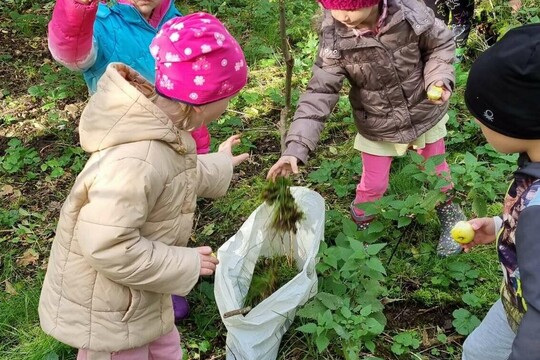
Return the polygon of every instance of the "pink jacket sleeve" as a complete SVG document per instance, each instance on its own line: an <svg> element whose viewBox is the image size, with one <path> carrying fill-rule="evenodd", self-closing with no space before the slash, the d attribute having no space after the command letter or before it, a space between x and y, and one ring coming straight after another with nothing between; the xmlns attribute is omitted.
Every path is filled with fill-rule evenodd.
<svg viewBox="0 0 540 360"><path fill-rule="evenodd" d="M209 152L210 150L210 135L208 130L206 126L203 125L203 126L199 128L192 131L191 133L196 143L197 149L197 154L205 154Z"/></svg>
<svg viewBox="0 0 540 360"><path fill-rule="evenodd" d="M48 27L48 43L50 51L53 57L60 63L71 69L86 69L93 65L96 57L97 49L93 49L93 27L96 16L98 5L98 1L94 0L88 5L81 4L73 0L57 0L54 8L52 17Z"/></svg>

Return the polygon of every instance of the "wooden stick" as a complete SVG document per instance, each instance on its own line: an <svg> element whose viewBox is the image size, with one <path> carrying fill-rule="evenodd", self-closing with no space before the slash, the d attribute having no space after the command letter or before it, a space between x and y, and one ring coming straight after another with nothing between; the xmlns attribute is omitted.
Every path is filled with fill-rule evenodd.
<svg viewBox="0 0 540 360"><path fill-rule="evenodd" d="M251 305L246 307L230 311L223 314L223 318L228 318L232 316L239 315L244 315L248 313L252 309Z"/></svg>

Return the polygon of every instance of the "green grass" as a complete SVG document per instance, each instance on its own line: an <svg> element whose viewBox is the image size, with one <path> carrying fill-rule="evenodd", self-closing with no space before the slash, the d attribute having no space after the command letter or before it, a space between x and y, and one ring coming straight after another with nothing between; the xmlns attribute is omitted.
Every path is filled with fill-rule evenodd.
<svg viewBox="0 0 540 360"><path fill-rule="evenodd" d="M40 291L41 277L39 275L36 279L23 281L13 284L16 294L0 293L0 359L5 360L17 360L21 359L30 360L46 360L61 359L68 360L75 359L74 350L43 333L38 325L39 321L37 309Z"/></svg>

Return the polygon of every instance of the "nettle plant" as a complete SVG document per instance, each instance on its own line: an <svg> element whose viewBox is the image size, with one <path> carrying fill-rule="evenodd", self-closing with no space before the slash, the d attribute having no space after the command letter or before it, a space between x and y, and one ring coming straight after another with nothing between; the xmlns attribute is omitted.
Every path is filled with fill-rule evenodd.
<svg viewBox="0 0 540 360"><path fill-rule="evenodd" d="M361 171L361 161L359 156L356 156L348 160L342 161L334 161L324 160L318 169L312 172L308 175L308 179L314 183L329 186L334 190L336 195L340 198L348 196L352 193L356 186L356 184L352 182L353 177L359 175Z"/></svg>
<svg viewBox="0 0 540 360"><path fill-rule="evenodd" d="M488 145L475 147L475 155L469 152L464 153L450 165L451 177L444 174L437 175L435 168L445 159L445 155L437 155L426 160L420 155L413 151L408 152L412 161L401 169L400 175L414 182L408 187L415 192L390 194L375 202L364 204L360 206L368 215L376 215L378 219L383 219L396 221L399 228L409 225L414 219L420 224L424 225L431 221L431 215L436 206L447 200L448 196L454 196L454 201L465 202L472 205L466 207L478 216L486 216L488 202L493 202L505 192L507 185L504 180L509 176L515 167L517 156L500 154ZM441 189L451 184L455 187L450 192L444 193ZM383 226L383 224L375 224L375 226Z"/></svg>
<svg viewBox="0 0 540 360"><path fill-rule="evenodd" d="M46 180L58 178L64 175L66 169L71 169L76 175L80 172L84 166L86 159L86 155L83 149L78 147L68 147L58 156L49 156L45 162L40 167L42 171L47 172Z"/></svg>
<svg viewBox="0 0 540 360"><path fill-rule="evenodd" d="M34 85L28 88L28 92L33 98L43 100L43 104L42 109L49 110L55 108L57 102L66 99L75 99L82 98L86 88L82 79L79 74L56 64L43 64L39 69L39 74L42 81L40 84Z"/></svg>
<svg viewBox="0 0 540 360"><path fill-rule="evenodd" d="M401 169L400 176L409 179L410 183L408 187L409 191L404 193L400 192L385 196L377 201L360 205L359 208L363 209L367 215L376 215L376 220L370 225L370 231L382 231L389 221L397 223L397 228L401 228L409 225L415 220L418 224L426 225L432 218L432 213L435 207L445 201L447 195L441 191L441 188L449 185L449 180L443 176L437 176L435 170L436 166L442 162L445 157L441 155L432 157L427 160L412 150L409 155L412 161Z"/></svg>
<svg viewBox="0 0 540 360"><path fill-rule="evenodd" d="M25 147L21 140L13 137L8 143L8 147L5 152L5 155L0 157L0 169L9 174L14 174L26 169L31 169L37 165L40 161L40 157L37 150ZM36 176L31 174L33 173L27 172L28 177L33 178Z"/></svg>
<svg viewBox="0 0 540 360"><path fill-rule="evenodd" d="M391 347L392 352L397 355L402 355L407 352L410 352L419 348L421 343L420 341L420 337L418 333L414 331L405 331L393 336L393 343Z"/></svg>
<svg viewBox="0 0 540 360"><path fill-rule="evenodd" d="M472 211L479 217L486 216L487 212L487 204L492 202L505 193L508 183L505 181L515 168L516 166L517 155L506 155L498 153L489 145L475 147L475 155L469 152L467 152L460 156L455 163L451 165L452 176L456 191L461 199L472 205Z"/></svg>
<svg viewBox="0 0 540 360"><path fill-rule="evenodd" d="M319 277L319 292L306 306L298 311L298 316L307 322L296 329L302 332L311 335L320 353L329 347L332 342L339 340L332 350L342 353L346 360L359 359L360 352L364 349L375 352L375 337L383 332L386 324L386 319L383 313L383 304L378 300L387 294L387 290L384 284L386 272L378 254L387 244L378 242L378 236L357 230L357 225L347 218L343 218L341 231L337 235L333 247L321 242L320 261L317 266Z"/></svg>
<svg viewBox="0 0 540 360"><path fill-rule="evenodd" d="M84 166L87 156L82 148L76 147L70 147L64 148L60 154L51 154L43 161L40 155L36 149L25 146L20 139L14 138L8 142L8 147L5 152L5 155L0 157L0 170L12 176L19 176L27 180L32 180L37 178L39 174L39 169L44 174L47 181L63 176L68 169L75 173L79 173Z"/></svg>

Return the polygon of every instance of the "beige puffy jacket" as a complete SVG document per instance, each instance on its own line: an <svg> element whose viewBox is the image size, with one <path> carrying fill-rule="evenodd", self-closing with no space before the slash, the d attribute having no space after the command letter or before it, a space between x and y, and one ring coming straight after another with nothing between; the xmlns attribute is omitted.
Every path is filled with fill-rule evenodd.
<svg viewBox="0 0 540 360"><path fill-rule="evenodd" d="M80 125L80 139L83 149L91 154L62 208L39 303L40 323L45 332L72 347L111 352L141 346L173 330L174 321L170 294L185 295L193 288L199 278L200 260L196 249L186 247L190 237L197 196L218 197L225 194L232 176L232 159L221 152L197 157L193 137L187 132L177 130L167 116L118 72L119 64L111 64L98 83L98 91L90 100L82 115Z"/></svg>

